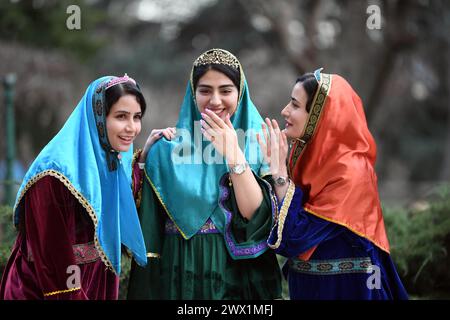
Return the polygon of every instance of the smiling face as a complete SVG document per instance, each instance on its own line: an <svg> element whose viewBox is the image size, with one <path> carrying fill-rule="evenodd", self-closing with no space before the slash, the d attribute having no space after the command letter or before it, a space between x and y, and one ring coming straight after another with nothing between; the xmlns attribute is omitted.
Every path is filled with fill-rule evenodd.
<svg viewBox="0 0 450 320"><path fill-rule="evenodd" d="M110 143L113 149L120 152L127 152L134 140L141 130L141 120L142 116L141 107L134 95L128 94L119 98L116 103L113 104L106 118L106 122L108 137Z"/></svg>
<svg viewBox="0 0 450 320"><path fill-rule="evenodd" d="M284 131L287 137L292 139L296 138L300 138L303 134L306 123L309 115L306 109L306 105L308 100L308 95L304 88L302 83L298 82L294 87L291 94L291 100L282 111L281 114L285 119L286 123Z"/></svg>
<svg viewBox="0 0 450 320"><path fill-rule="evenodd" d="M210 69L199 79L196 87L195 96L199 112L204 113L206 109L209 109L217 114L224 121L227 114L233 115L237 108L239 92L233 81L221 72L211 69Z"/></svg>

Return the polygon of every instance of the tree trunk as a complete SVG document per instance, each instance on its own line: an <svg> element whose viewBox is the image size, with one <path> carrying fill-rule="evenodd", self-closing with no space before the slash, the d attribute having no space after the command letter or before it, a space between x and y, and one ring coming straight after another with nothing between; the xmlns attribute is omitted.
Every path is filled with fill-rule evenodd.
<svg viewBox="0 0 450 320"><path fill-rule="evenodd" d="M444 82L445 87L447 88L445 100L447 105L447 133L446 142L444 146L444 156L442 166L441 175L441 179L446 180L444 181L450 182L450 63L448 62L448 58L450 55L450 38L448 35L445 43L445 72L442 73L442 78Z"/></svg>

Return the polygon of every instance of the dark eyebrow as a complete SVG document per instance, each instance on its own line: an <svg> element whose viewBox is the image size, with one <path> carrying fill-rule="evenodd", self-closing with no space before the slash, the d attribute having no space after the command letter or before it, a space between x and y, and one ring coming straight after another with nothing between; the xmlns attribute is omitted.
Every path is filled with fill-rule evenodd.
<svg viewBox="0 0 450 320"><path fill-rule="evenodd" d="M122 110L118 110L114 113L117 114L132 114L128 111ZM142 111L138 111L140 112L136 112L135 114L142 114Z"/></svg>
<svg viewBox="0 0 450 320"><path fill-rule="evenodd" d="M298 102L298 100L291 96L291 100L297 102Z"/></svg>
<svg viewBox="0 0 450 320"><path fill-rule="evenodd" d="M234 84L225 84L227 85L223 85L219 86L219 89L227 88L231 88L234 87ZM200 84L199 83L198 88L202 87L205 88L211 88L209 89L213 88L212 86L204 84Z"/></svg>

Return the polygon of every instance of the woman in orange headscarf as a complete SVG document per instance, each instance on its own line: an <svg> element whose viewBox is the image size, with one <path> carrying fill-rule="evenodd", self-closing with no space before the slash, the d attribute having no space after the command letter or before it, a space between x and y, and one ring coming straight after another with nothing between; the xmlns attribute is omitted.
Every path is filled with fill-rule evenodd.
<svg viewBox="0 0 450 320"><path fill-rule="evenodd" d="M285 129L281 131L275 120L266 119L264 143L261 137L257 137L271 166L279 208L278 221L270 234L269 246L278 253L289 258L283 270L288 282L291 299L407 299L407 295L389 255L389 243L386 235L377 186L377 179L374 169L376 154L376 145L367 125L361 100L346 80L338 75L322 74L319 69L313 73L307 73L298 79L292 91L291 100L281 113L286 121ZM288 160L288 139L293 140Z"/></svg>

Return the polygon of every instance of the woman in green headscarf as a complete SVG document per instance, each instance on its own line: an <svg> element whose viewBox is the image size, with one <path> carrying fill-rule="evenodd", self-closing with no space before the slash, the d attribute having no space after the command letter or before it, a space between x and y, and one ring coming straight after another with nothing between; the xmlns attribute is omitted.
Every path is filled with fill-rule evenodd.
<svg viewBox="0 0 450 320"><path fill-rule="evenodd" d="M281 297L281 280L279 268L275 254L268 250L267 239L274 222L277 208L269 181L269 171L254 135L261 130L262 119L251 100L242 68L236 57L227 51L220 49L211 49L198 57L194 63L176 128L152 132L139 158L139 162L145 162L139 206L139 213L147 250L148 264L145 268L133 263L128 291L128 299L275 299ZM162 134L167 137L152 145Z"/></svg>

